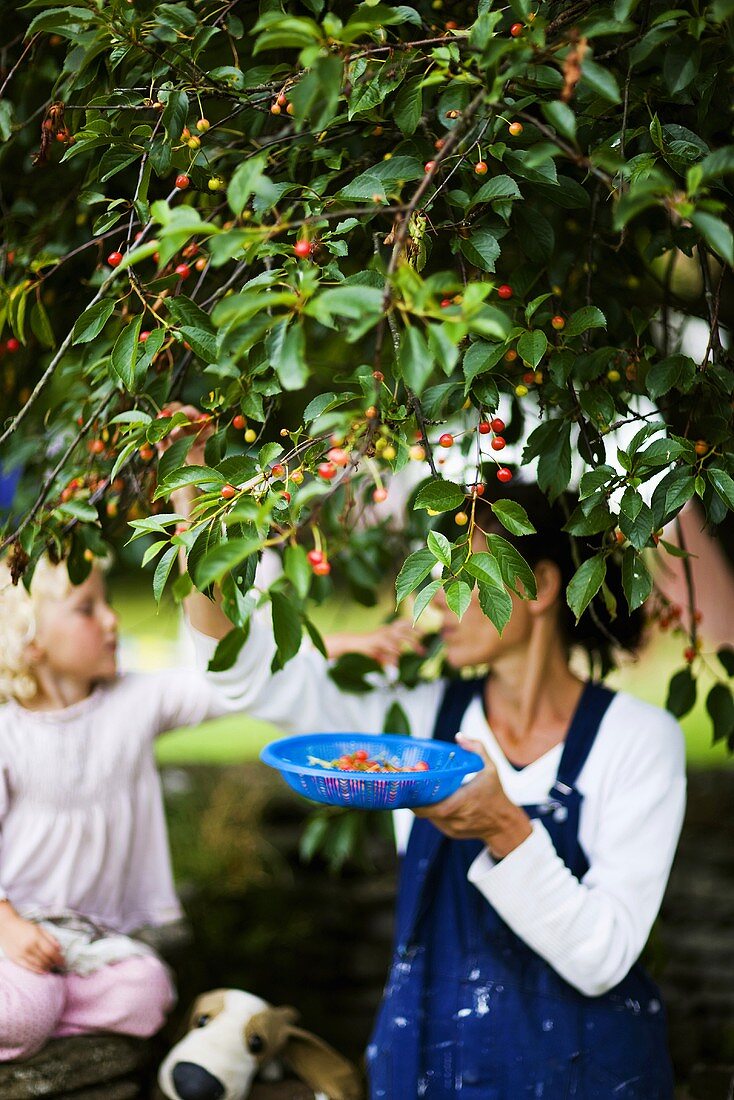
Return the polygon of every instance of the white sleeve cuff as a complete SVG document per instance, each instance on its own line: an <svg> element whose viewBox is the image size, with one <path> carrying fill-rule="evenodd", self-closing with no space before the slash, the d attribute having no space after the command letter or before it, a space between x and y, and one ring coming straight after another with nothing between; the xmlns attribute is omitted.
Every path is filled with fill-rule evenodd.
<svg viewBox="0 0 734 1100"><path fill-rule="evenodd" d="M548 833L539 821L531 820L532 833L506 856L497 861L486 847L471 864L468 873L468 880L493 904L496 896L515 893L527 895L528 876L534 877L537 873L536 865L539 859L541 864L547 860L547 845L550 844L554 857L556 854Z"/></svg>

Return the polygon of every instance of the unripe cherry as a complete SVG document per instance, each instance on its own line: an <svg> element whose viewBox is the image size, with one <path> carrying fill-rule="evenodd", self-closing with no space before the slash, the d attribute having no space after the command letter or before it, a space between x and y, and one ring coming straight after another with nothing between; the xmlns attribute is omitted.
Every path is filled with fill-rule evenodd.
<svg viewBox="0 0 734 1100"><path fill-rule="evenodd" d="M372 498L374 502L378 504L383 502L387 499L388 495L388 490L383 487L378 487L373 491Z"/></svg>
<svg viewBox="0 0 734 1100"><path fill-rule="evenodd" d="M477 175L482 175L486 174L488 170L488 166L485 161L479 160L473 169Z"/></svg>
<svg viewBox="0 0 734 1100"><path fill-rule="evenodd" d="M271 466L270 472L272 477L276 479L280 479L284 476L285 472L285 468L281 463L276 463Z"/></svg>
<svg viewBox="0 0 734 1100"><path fill-rule="evenodd" d="M368 420L378 419L379 414L378 409L374 405L370 405L365 411L365 415Z"/></svg>
<svg viewBox="0 0 734 1100"><path fill-rule="evenodd" d="M523 127L521 122L515 121L508 126L508 130L511 136L519 136L523 131Z"/></svg>
<svg viewBox="0 0 734 1100"><path fill-rule="evenodd" d="M444 448L449 448L453 445L454 441L454 436L450 433L443 433L439 438L439 445Z"/></svg>
<svg viewBox="0 0 734 1100"><path fill-rule="evenodd" d="M504 357L505 362L511 363L517 360L518 354L515 349L510 348L505 354Z"/></svg>
<svg viewBox="0 0 734 1100"><path fill-rule="evenodd" d="M337 467L342 467L346 466L349 460L349 456L346 451L345 451L339 447L333 447L327 452L327 459Z"/></svg>
<svg viewBox="0 0 734 1100"><path fill-rule="evenodd" d="M468 516L466 512L460 511L455 514L454 519L455 523L460 526L465 526L468 522Z"/></svg>
<svg viewBox="0 0 734 1100"><path fill-rule="evenodd" d="M282 92L277 96L276 103L281 106L286 106L288 101L286 95Z"/></svg>
<svg viewBox="0 0 734 1100"><path fill-rule="evenodd" d="M183 190L189 187L190 183L190 179L188 175L184 174L179 174L176 178L175 183L175 187L180 190Z"/></svg>
<svg viewBox="0 0 734 1100"><path fill-rule="evenodd" d="M196 123L196 128L201 132L205 132L209 130L211 124L207 119L202 117Z"/></svg>
<svg viewBox="0 0 734 1100"><path fill-rule="evenodd" d="M104 442L100 439L94 439L89 442L88 447L90 453L95 454L100 454L104 452L105 448Z"/></svg>
<svg viewBox="0 0 734 1100"><path fill-rule="evenodd" d="M498 451L504 449L506 445L505 439L502 436L496 435L491 442L491 446L493 450Z"/></svg>
<svg viewBox="0 0 734 1100"><path fill-rule="evenodd" d="M436 165L436 163L433 159L429 161L424 164L424 170L426 174L432 172Z"/></svg>
<svg viewBox="0 0 734 1100"><path fill-rule="evenodd" d="M426 457L426 453L423 446L417 444L410 447L409 454L410 459L414 461L424 461Z"/></svg>
<svg viewBox="0 0 734 1100"><path fill-rule="evenodd" d="M207 267L208 261L205 257L201 257L197 259L194 265L195 269L200 272L204 271Z"/></svg>
<svg viewBox="0 0 734 1100"><path fill-rule="evenodd" d="M501 284L497 289L498 296L504 300L510 300L513 296L513 291L511 287L507 284Z"/></svg>
<svg viewBox="0 0 734 1100"><path fill-rule="evenodd" d="M523 384L518 384L515 388L515 393L517 397L523 397L527 395L529 391L527 386Z"/></svg>
<svg viewBox="0 0 734 1100"><path fill-rule="evenodd" d="M700 439L695 442L694 448L696 455L701 456L707 454L709 449L709 445L707 441L702 439ZM8 346L9 348L10 341L8 341Z"/></svg>
<svg viewBox="0 0 734 1100"><path fill-rule="evenodd" d="M612 383L616 383L620 381L621 377L620 372L615 369L610 369L607 373L606 377L608 381Z"/></svg>
<svg viewBox="0 0 734 1100"><path fill-rule="evenodd" d="M123 255L118 251L114 251L109 254L107 258L107 262L109 266L115 268L120 265L123 259Z"/></svg>
<svg viewBox="0 0 734 1100"><path fill-rule="evenodd" d="M566 323L564 318L560 315L552 316L551 323L553 330L560 331L564 328Z"/></svg>
<svg viewBox="0 0 734 1100"><path fill-rule="evenodd" d="M250 428L245 431L244 436L244 440L248 443L254 443L257 438L257 433L254 429Z"/></svg>
<svg viewBox="0 0 734 1100"><path fill-rule="evenodd" d="M280 105L276 102L271 105L270 109L270 113L274 115L280 115L281 111Z"/></svg>
<svg viewBox="0 0 734 1100"><path fill-rule="evenodd" d="M290 479L295 485L299 485L303 483L304 479L304 475L302 470L299 468L291 472Z"/></svg>
<svg viewBox="0 0 734 1100"><path fill-rule="evenodd" d="M503 483L507 483L512 480L512 474L511 470L505 467L500 467L497 471L496 475L498 480Z"/></svg>
<svg viewBox="0 0 734 1100"><path fill-rule="evenodd" d="M327 561L323 560L313 566L313 573L319 576L325 576L330 574L331 570L331 564Z"/></svg>

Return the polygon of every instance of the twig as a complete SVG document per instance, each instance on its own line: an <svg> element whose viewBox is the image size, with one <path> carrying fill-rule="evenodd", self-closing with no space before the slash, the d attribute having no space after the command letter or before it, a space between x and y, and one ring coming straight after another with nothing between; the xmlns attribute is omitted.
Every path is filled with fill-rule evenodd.
<svg viewBox="0 0 734 1100"><path fill-rule="evenodd" d="M689 634L692 647L697 650L698 634L698 627L696 619L696 605L694 584L692 570L680 519L680 513L676 517L676 528L679 546L685 555L682 560L688 600L689 616Z"/></svg>
<svg viewBox="0 0 734 1100"><path fill-rule="evenodd" d="M29 41L26 47L23 51L18 60L8 74L0 88L0 98L2 96L15 73L21 64L26 55L32 48L41 35L41 32L37 32Z"/></svg>

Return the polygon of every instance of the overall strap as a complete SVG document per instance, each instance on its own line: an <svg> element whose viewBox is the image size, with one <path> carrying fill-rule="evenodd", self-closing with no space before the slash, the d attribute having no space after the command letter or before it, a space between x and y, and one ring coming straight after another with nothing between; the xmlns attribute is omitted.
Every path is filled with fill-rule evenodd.
<svg viewBox="0 0 734 1100"><path fill-rule="evenodd" d="M448 681L436 719L432 735L433 739L452 742L460 728L465 713L474 696L481 695L486 679L482 679L464 680L459 679Z"/></svg>
<svg viewBox="0 0 734 1100"><path fill-rule="evenodd" d="M603 718L614 696L614 692L599 684L588 682L584 688L568 731L555 783L562 788L574 789L579 774L589 755Z"/></svg>

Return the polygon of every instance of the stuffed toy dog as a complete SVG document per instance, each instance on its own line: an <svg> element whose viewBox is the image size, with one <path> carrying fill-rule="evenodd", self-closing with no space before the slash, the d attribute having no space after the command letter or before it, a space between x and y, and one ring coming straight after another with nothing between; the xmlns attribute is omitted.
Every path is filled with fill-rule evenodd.
<svg viewBox="0 0 734 1100"><path fill-rule="evenodd" d="M361 1100L363 1093L358 1072L349 1062L320 1039L295 1025L298 1015L294 1008L274 1007L258 997L240 990L222 989L203 994L196 1000L189 1018L187 1033L171 1050L159 1069L158 1086L169 1100L289 1100ZM290 1070L297 1080L283 1080L284 1069Z"/></svg>

